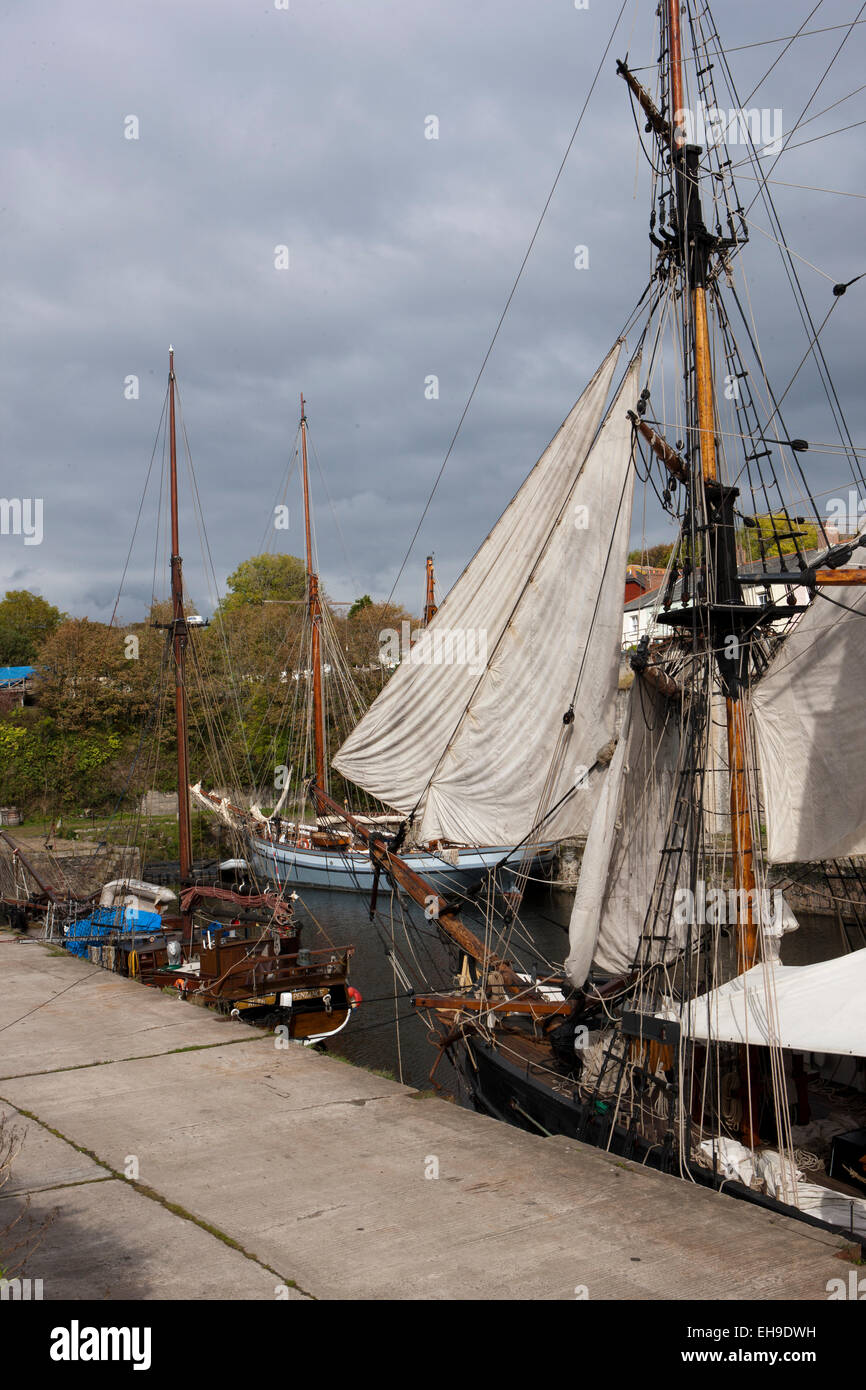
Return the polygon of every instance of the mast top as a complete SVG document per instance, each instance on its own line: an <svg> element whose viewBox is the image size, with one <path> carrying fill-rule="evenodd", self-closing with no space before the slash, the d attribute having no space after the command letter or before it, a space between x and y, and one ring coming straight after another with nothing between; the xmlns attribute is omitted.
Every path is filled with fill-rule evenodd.
<svg viewBox="0 0 866 1390"><path fill-rule="evenodd" d="M683 86L680 18L680 0L668 0L668 16L671 118L675 148L680 149L685 143L685 137L682 131L683 101Z"/></svg>

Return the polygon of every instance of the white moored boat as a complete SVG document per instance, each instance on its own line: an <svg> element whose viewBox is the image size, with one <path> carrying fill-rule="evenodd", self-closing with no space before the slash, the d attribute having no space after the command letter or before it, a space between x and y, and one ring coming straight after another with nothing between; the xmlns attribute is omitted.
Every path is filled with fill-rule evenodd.
<svg viewBox="0 0 866 1390"><path fill-rule="evenodd" d="M264 838L253 838L251 848L256 873L280 884L367 893L373 889L374 870L368 849L354 847L347 843L322 846L312 843L308 836L301 836L301 843L282 843ZM513 847L499 845L487 847L455 847L437 851L423 850L405 853L401 856L409 867L432 882L439 891L471 889L483 874L500 864L503 887L508 887L510 875L527 872L522 851L515 853ZM539 846L532 862L532 873L540 874L554 861L555 845Z"/></svg>

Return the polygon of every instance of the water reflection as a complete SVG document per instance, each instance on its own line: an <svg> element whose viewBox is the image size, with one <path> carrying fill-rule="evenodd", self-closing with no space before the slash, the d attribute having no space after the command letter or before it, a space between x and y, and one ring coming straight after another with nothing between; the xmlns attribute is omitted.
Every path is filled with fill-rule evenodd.
<svg viewBox="0 0 866 1390"><path fill-rule="evenodd" d="M428 1090L430 1070L438 1056L424 1018L412 1009L399 969L405 972L412 988L440 988L452 984L448 955L434 926L415 905L401 905L387 888L379 894L376 922L369 921L369 899L353 894L303 889L295 908L304 928L304 940L309 946L355 944L351 981L365 998L346 1030L328 1044L328 1051L369 1069L383 1069L412 1086ZM529 968L545 971L545 959L561 965L566 953L570 897L540 884L529 885L518 923L514 925L509 954ZM444 1058L436 1072L436 1081L459 1102L467 1099L457 1074ZM483 939L485 922L478 910L463 911L465 923ZM392 941L399 968L396 976L391 957Z"/></svg>

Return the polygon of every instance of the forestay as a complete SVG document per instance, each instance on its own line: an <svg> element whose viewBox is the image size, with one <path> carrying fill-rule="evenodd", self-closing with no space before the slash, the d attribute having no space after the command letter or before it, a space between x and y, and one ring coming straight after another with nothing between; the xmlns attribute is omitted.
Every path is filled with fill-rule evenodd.
<svg viewBox="0 0 866 1390"><path fill-rule="evenodd" d="M551 808L573 785L611 735L621 636L623 578L628 544L632 498L631 429L626 412L637 396L639 361L633 362L600 431L599 424L621 350L615 345L527 479L397 671L332 762L337 771L404 815L415 811L414 833L419 841L442 840L472 844L517 844L532 830L540 800ZM586 794L576 793L543 825L543 838L552 840L584 831L589 820ZM562 726L573 699L574 722Z"/></svg>
<svg viewBox="0 0 866 1390"><path fill-rule="evenodd" d="M855 612L846 611L818 596L786 640L753 692L751 702L763 782L770 863L818 861L866 853L866 781L860 771L866 764L866 719L863 702L866 677L866 630L860 619L866 615L866 589L842 587L833 589L833 596Z"/></svg>

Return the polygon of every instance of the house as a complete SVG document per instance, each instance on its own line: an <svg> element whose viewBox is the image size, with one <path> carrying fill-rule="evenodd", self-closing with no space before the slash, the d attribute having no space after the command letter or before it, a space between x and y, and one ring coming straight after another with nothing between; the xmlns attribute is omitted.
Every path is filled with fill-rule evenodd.
<svg viewBox="0 0 866 1390"><path fill-rule="evenodd" d="M809 602L810 592L805 586L796 583L797 573L796 556L786 554L784 571L778 556L739 566L739 576L746 581L744 588L746 601L758 607L771 603L784 607L789 603L794 606ZM622 646L624 650L634 646L650 631L656 610L662 598L657 586L638 594L624 604L622 636ZM666 638L673 631L666 624L659 624L652 635L657 638ZM805 563L810 566L825 550L804 552ZM773 620L772 627L777 631L783 631L788 621L784 616ZM673 598L676 605L680 596L680 581L676 583Z"/></svg>
<svg viewBox="0 0 866 1390"><path fill-rule="evenodd" d="M32 682L35 672L35 668L31 666L9 666L0 668L0 694L11 694L15 699L15 703L23 706L26 695L32 691Z"/></svg>
<svg viewBox="0 0 866 1390"><path fill-rule="evenodd" d="M626 571L625 586L625 602L627 603L643 595L656 591L662 585L666 572L665 568L637 565L629 565Z"/></svg>

